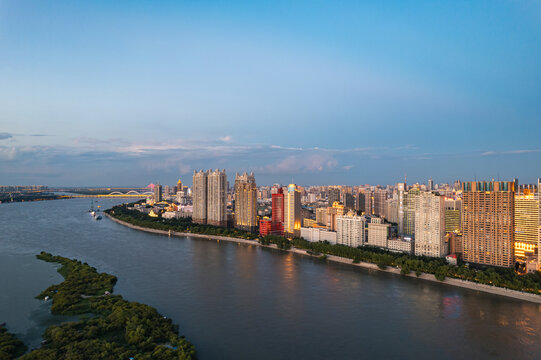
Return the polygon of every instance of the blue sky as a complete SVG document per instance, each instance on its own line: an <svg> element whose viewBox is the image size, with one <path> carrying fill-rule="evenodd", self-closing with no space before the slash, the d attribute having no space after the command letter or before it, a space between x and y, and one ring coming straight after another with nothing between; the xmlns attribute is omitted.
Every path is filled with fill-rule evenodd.
<svg viewBox="0 0 541 360"><path fill-rule="evenodd" d="M541 173L541 2L534 1L278 1L0 1L0 184L96 185L133 186L158 181L171 184L179 177L190 183L193 168L226 168L231 177L235 171L254 171L259 184L294 181L301 184L384 184L397 182L407 174L409 182L425 182L431 175L437 183L463 179L518 178L522 182L533 182Z"/></svg>

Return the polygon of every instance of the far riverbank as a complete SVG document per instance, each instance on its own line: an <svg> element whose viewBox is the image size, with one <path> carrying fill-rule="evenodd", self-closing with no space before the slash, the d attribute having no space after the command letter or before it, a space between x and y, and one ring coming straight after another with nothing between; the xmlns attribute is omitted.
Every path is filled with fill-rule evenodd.
<svg viewBox="0 0 541 360"><path fill-rule="evenodd" d="M400 269L396 267L387 267L383 269L377 265L372 263L364 262L353 263L351 259L327 254L326 259L335 262L368 269L386 272L430 281L469 289L499 295L514 298L520 300L541 304L541 296L534 294L492 286L454 278L447 278L442 281L438 280L433 274L422 273L418 276L414 274L408 274L406 275L400 274ZM136 230L162 235L182 237L189 237L200 238L209 240L235 242L238 244L249 245L278 249L276 244L265 245L261 244L257 241L215 235L197 234L186 232L179 232L154 229L138 226L115 218L109 214L104 213L106 217L117 223ZM291 249L281 249L284 251L288 251L296 254L313 257L305 250L292 247Z"/></svg>

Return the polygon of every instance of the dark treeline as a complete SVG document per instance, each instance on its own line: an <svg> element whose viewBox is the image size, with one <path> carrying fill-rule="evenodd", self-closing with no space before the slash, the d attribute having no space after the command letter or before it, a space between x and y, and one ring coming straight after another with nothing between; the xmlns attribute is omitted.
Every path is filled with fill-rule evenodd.
<svg viewBox="0 0 541 360"><path fill-rule="evenodd" d="M444 258L422 257L400 253L396 253L381 249L369 247L355 248L342 245L334 245L324 242L309 242L300 238L291 239L291 245L317 253L333 255L351 259L356 263L361 261L377 264L381 269L391 265L401 268L401 273L406 275L414 271L418 277L421 273L434 274L437 279L441 281L448 277L461 279L479 283L538 294L541 287L541 276L540 272L524 275L518 275L512 269L488 267L469 267L461 263L457 266L449 265Z"/></svg>
<svg viewBox="0 0 541 360"><path fill-rule="evenodd" d="M26 351L27 347L19 340L12 334L8 332L6 328L2 325L0 325L0 360L7 360L14 359L22 355Z"/></svg>
<svg viewBox="0 0 541 360"><path fill-rule="evenodd" d="M117 280L115 276L97 272L95 268L80 262L42 252L37 258L47 261L60 263L62 267L58 270L65 278L64 282L51 286L39 295L40 298L48 296L54 301L51 310L54 314L75 315L82 315L79 321L65 323L47 328L44 334L44 341L42 347L24 355L20 359L26 360L63 359L128 359L132 357L136 359L195 359L195 347L178 334L177 327L150 306L124 300L121 296L109 294Z"/></svg>
<svg viewBox="0 0 541 360"><path fill-rule="evenodd" d="M188 232L196 234L214 235L232 237L251 240L256 240L258 236L252 233L238 229L204 224L197 224L192 222L191 218L169 219L164 219L160 217L154 218L136 210L127 209L127 205L123 204L104 211L118 219L129 223L138 226L167 231Z"/></svg>
<svg viewBox="0 0 541 360"><path fill-rule="evenodd" d="M333 245L326 242L309 242L301 238L288 239L282 236L270 235L259 238L254 234L235 229L193 224L190 218L170 220L158 218L152 218L145 214L135 210L128 210L125 204L111 208L109 213L120 220L136 225L156 229L227 236L246 239L258 239L261 244L266 245L275 244L278 248L287 250L293 246L297 248L307 250L310 254L323 257L322 255L333 255L351 259L353 263L366 262L377 264L382 270L388 266L399 267L402 274L409 274L413 271L418 277L422 273L433 274L438 280L442 281L447 277L460 279L515 290L539 294L541 289L541 273L537 272L524 275L519 275L509 268L502 268L478 266L467 266L461 262L458 266L449 265L444 258L431 258L391 252L383 249L365 246L357 248L340 245Z"/></svg>

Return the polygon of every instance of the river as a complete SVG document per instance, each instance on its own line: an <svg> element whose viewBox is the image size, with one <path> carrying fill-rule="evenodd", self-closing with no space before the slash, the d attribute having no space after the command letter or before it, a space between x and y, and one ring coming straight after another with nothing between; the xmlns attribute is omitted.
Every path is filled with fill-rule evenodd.
<svg viewBox="0 0 541 360"><path fill-rule="evenodd" d="M48 314L50 304L31 298L49 285L61 281L54 265L41 262L32 257L41 251L78 259L119 278L115 291L129 300L149 304L178 324L182 333L195 345L200 359L288 359L430 358L451 359L470 357L479 359L510 358L534 359L541 357L541 305L421 280L333 263L271 249L191 238L172 238L133 230L106 219L95 222L88 213L90 199L71 199L37 202L0 204L0 322L8 321L8 328L33 347L39 344L44 327L65 320ZM97 204L107 208L123 200L101 198Z"/></svg>

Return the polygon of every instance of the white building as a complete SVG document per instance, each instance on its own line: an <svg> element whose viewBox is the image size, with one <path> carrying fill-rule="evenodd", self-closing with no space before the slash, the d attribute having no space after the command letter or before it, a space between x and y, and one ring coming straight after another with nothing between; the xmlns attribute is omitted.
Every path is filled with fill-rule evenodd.
<svg viewBox="0 0 541 360"><path fill-rule="evenodd" d="M380 247L384 248L388 248L388 242L390 227L392 225L383 223L382 218L372 218L370 223L368 225L368 230L367 245Z"/></svg>
<svg viewBox="0 0 541 360"><path fill-rule="evenodd" d="M192 194L193 202L193 222L198 223L205 224L207 221L207 195L208 175L208 171L199 170L197 173L194 169L193 178Z"/></svg>
<svg viewBox="0 0 541 360"><path fill-rule="evenodd" d="M212 225L221 226L225 226L227 222L226 208L227 204L227 179L225 169L221 171L217 169L214 171L209 171L208 176L207 208L207 223Z"/></svg>
<svg viewBox="0 0 541 360"><path fill-rule="evenodd" d="M306 240L312 242L320 242L327 241L333 245L337 243L337 233L335 232L319 228L311 228L301 227L300 232L300 236Z"/></svg>
<svg viewBox="0 0 541 360"><path fill-rule="evenodd" d="M392 239L388 239L387 246L390 251L399 252L410 254L414 254L414 241L410 239L396 238Z"/></svg>
<svg viewBox="0 0 541 360"><path fill-rule="evenodd" d="M336 243L352 247L356 247L364 245L365 239L365 218L360 216L339 215L336 219L337 223L336 239Z"/></svg>
<svg viewBox="0 0 541 360"><path fill-rule="evenodd" d="M445 242L445 208L444 197L430 192L421 192L418 199L415 216L415 255L419 256L442 257L446 255L447 249Z"/></svg>

